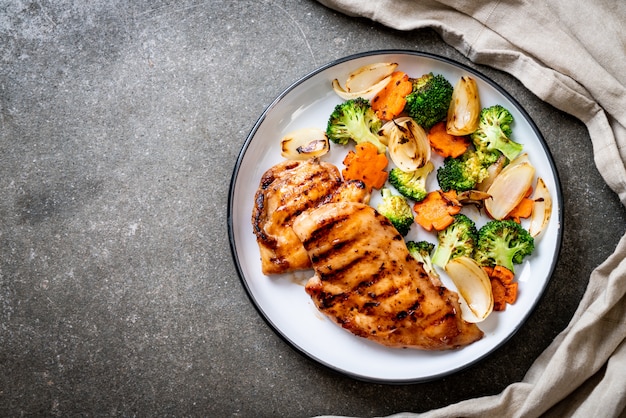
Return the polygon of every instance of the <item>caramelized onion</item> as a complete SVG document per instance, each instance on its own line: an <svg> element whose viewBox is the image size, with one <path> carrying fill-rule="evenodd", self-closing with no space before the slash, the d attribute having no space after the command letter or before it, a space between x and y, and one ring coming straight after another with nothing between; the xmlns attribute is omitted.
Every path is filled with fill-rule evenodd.
<svg viewBox="0 0 626 418"><path fill-rule="evenodd" d="M422 167L430 161L431 153L430 143L424 130L411 117L402 117L386 123L381 130L381 134L385 137L388 144L389 155L394 164L403 171L407 172L414 171Z"/></svg>
<svg viewBox="0 0 626 418"><path fill-rule="evenodd" d="M542 178L539 177L532 197L533 202L533 209L529 229L529 233L536 238L544 231L551 217L552 201L549 191Z"/></svg>
<svg viewBox="0 0 626 418"><path fill-rule="evenodd" d="M389 76L384 79L380 81L376 84L365 90L361 91L352 92L344 90L337 79L333 79L332 85L333 89L338 96L345 100L355 99L359 97L363 98L367 100L371 100L388 84L391 79L391 76Z"/></svg>
<svg viewBox="0 0 626 418"><path fill-rule="evenodd" d="M391 80L391 75L397 67L398 63L375 63L362 66L348 75L345 85L345 90L341 85L338 79L332 80L332 88L338 96L345 100L355 99L361 97L368 100L372 100Z"/></svg>
<svg viewBox="0 0 626 418"><path fill-rule="evenodd" d="M394 72L398 65L397 63L389 63L382 62L365 65L350 73L345 83L345 89L349 92L356 92L366 90L376 84L390 75Z"/></svg>
<svg viewBox="0 0 626 418"><path fill-rule="evenodd" d="M477 85L474 79L468 76L462 76L454 87L451 102L448 111L446 129L448 134L459 136L467 135L472 133L478 128L479 118L481 110L480 98Z"/></svg>
<svg viewBox="0 0 626 418"><path fill-rule="evenodd" d="M325 132L317 128L305 128L290 132L281 139L281 154L284 158L296 160L304 160L315 157L319 157L325 154L329 151L329 142Z"/></svg>
<svg viewBox="0 0 626 418"><path fill-rule="evenodd" d="M487 274L477 263L474 259L466 256L453 258L445 265L445 271L456 286L460 296L461 313L464 320L474 323L484 321L493 310L494 302L492 289L490 280Z"/></svg>
<svg viewBox="0 0 626 418"><path fill-rule="evenodd" d="M485 201L485 207L491 216L496 219L504 219L511 210L516 207L526 194L531 186L534 178L535 170L534 166L529 162L526 154L522 154L502 170L495 178L493 182L487 191L491 198Z"/></svg>

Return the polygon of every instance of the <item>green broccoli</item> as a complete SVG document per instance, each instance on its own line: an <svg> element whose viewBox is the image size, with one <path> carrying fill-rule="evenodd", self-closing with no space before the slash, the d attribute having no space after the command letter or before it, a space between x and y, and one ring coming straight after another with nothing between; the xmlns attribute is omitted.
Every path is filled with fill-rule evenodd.
<svg viewBox="0 0 626 418"><path fill-rule="evenodd" d="M417 260L418 262L422 263L425 270L428 274L435 277L439 277L438 273L433 266L431 258L431 254L435 246L434 244L427 241L408 241L406 244L409 252L411 256Z"/></svg>
<svg viewBox="0 0 626 418"><path fill-rule="evenodd" d="M507 109L500 105L495 105L481 110L479 125L477 129L471 136L476 149L482 151L499 151L510 160L512 160L519 155L523 148L521 144L514 142L511 138L512 131L511 124L515 121L512 115Z"/></svg>
<svg viewBox="0 0 626 418"><path fill-rule="evenodd" d="M387 217L402 236L406 236L408 233L410 228L414 221L414 216L411 208L405 197L400 195L393 195L391 190L387 188L381 189L382 201L377 207L378 212Z"/></svg>
<svg viewBox="0 0 626 418"><path fill-rule="evenodd" d="M469 148L464 154L457 158L453 158L449 157L444 160L444 164L437 170L437 177L440 188L445 192L452 190L459 192L471 190L489 175L487 168L491 163L491 154L476 152Z"/></svg>
<svg viewBox="0 0 626 418"><path fill-rule="evenodd" d="M412 79L413 86L413 90L410 94L406 96L406 102L405 109L410 117L411 117L421 126L427 131L438 122L446 118L452 95L454 89L450 82L441 74L435 75L431 72L416 79Z"/></svg>
<svg viewBox="0 0 626 418"><path fill-rule="evenodd" d="M476 150L475 148L474 152L483 167L488 167L498 161L498 159L502 157L502 155L499 151L495 150Z"/></svg>
<svg viewBox="0 0 626 418"><path fill-rule="evenodd" d="M404 196L417 202L423 200L426 196L428 192L426 189L426 182L428 174L433 171L434 167L433 163L430 161L420 168L414 171L406 172L397 167L393 168L389 173L388 179L391 185L392 185Z"/></svg>
<svg viewBox="0 0 626 418"><path fill-rule="evenodd" d="M498 265L503 266L514 272L514 264L520 264L526 256L530 255L534 249L534 239L526 229L518 223L512 220L491 220L478 230L478 239L474 256L475 260L481 265L488 266L493 266Z"/></svg>
<svg viewBox="0 0 626 418"><path fill-rule="evenodd" d="M386 152L386 146L381 142L377 133L382 126L382 121L377 117L368 100L359 97L359 98L349 100L339 104L335 107L329 118L327 125L326 133L329 139L336 143L344 145L353 140L358 144L364 142L370 142L375 144L380 154Z"/></svg>
<svg viewBox="0 0 626 418"><path fill-rule="evenodd" d="M438 244L432 256L432 263L440 267L444 268L450 259L461 256L465 256L472 257L477 240L477 229L473 220L463 214L456 214L452 223L446 228L438 232L437 236L438 240Z"/></svg>

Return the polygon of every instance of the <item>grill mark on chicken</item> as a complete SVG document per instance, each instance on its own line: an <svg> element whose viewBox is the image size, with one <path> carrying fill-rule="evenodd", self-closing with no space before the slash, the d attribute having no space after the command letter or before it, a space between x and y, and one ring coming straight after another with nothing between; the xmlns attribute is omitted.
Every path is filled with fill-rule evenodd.
<svg viewBox="0 0 626 418"><path fill-rule="evenodd" d="M253 231L256 236L261 255L262 270L264 274L279 274L311 267L311 262L300 241L291 228L294 219L308 210L329 202L348 201L369 202L369 193L361 181L343 182L337 166L314 159L303 161L287 160L272 167L263 174L255 197L252 218Z"/></svg>
<svg viewBox="0 0 626 418"><path fill-rule="evenodd" d="M293 228L310 256L315 270L315 275L307 284L305 288L320 311L347 330L358 336L365 337L384 345L396 347L408 347L433 350L461 347L481 338L483 334L475 324L469 324L461 319L457 295L442 286L438 279L432 278L424 271L423 266L410 256L403 240L387 219L370 207L362 204L342 202L323 205L300 216L294 221Z"/></svg>
<svg viewBox="0 0 626 418"><path fill-rule="evenodd" d="M329 220L318 224L316 230L313 231L311 235L302 242L305 247L309 247L316 246L320 241L325 239L330 230L334 228L336 224L338 224L350 217L349 216L337 217L339 218ZM323 256L323 253L318 253L317 256Z"/></svg>
<svg viewBox="0 0 626 418"><path fill-rule="evenodd" d="M327 221L320 222L312 233L310 237L303 242L304 248L316 248L316 251L310 256L314 264L324 265L324 268L319 269L318 274L321 280L331 280L336 277L341 276L347 276L351 274L351 270L358 269L366 261L373 262L377 256L365 247L360 248L359 242L363 237L351 235L342 236L338 239L334 239L331 243L327 243L328 236L333 229L344 228L344 223L351 223L351 216L348 214L344 216L338 216ZM341 258L345 261L339 266L328 263L329 260ZM368 279L378 282L377 276L373 276Z"/></svg>
<svg viewBox="0 0 626 418"><path fill-rule="evenodd" d="M343 183L344 187L340 187L336 192L326 197L320 204L324 204L333 202L348 201L368 203L369 199L369 192L364 182L360 180L348 180Z"/></svg>

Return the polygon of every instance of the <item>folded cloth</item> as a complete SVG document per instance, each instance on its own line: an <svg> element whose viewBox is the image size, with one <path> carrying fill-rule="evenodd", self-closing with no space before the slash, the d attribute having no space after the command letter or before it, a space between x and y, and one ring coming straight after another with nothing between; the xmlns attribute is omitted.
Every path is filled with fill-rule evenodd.
<svg viewBox="0 0 626 418"><path fill-rule="evenodd" d="M366 17L395 29L406 30L430 27L438 31L444 40L474 62L493 67L511 74L541 99L581 120L588 128L597 167L607 184L626 206L626 57L626 3L621 0L596 0L573 7L570 1L515 0L499 1L473 0L380 0L368 2L359 0L318 0L324 5L349 15ZM532 365L522 381L514 383L497 395L468 400L419 415L423 417L482 416L532 417L539 416L620 416L626 409L626 234L611 256L592 273L584 296L570 323ZM419 414L407 412L393 417L413 417Z"/></svg>

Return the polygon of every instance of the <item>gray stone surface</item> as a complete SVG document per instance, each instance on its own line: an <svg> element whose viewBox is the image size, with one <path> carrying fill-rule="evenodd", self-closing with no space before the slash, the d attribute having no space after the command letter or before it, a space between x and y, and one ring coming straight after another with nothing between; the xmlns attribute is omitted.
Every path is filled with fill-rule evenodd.
<svg viewBox="0 0 626 418"><path fill-rule="evenodd" d="M472 65L431 31L397 32L367 21L340 15L312 1L118 1L0 1L0 415L97 416L309 416L323 413L368 416L430 409L471 397L497 393L522 377L535 358L568 323L585 288L590 271L610 254L626 226L625 210L597 173L585 125L538 100L513 78L492 69ZM500 349L471 368L434 382L411 385L384 385L361 382L337 374L300 355L281 340L257 313L239 280L229 250L226 217L229 180L241 145L261 112L291 82L323 64L352 53L384 48L416 49L449 57L479 69L510 91L534 118L552 151L561 178L565 207L564 238L560 261L544 297L522 329Z"/></svg>

